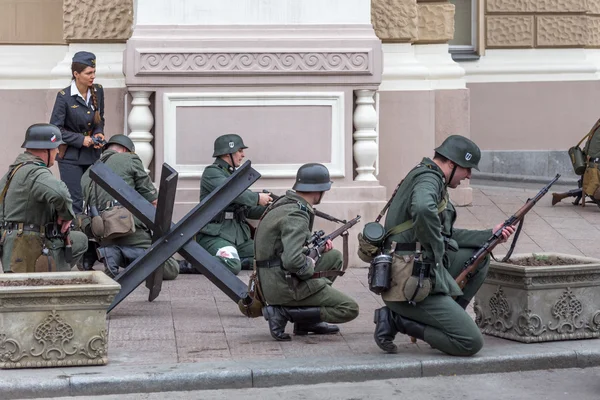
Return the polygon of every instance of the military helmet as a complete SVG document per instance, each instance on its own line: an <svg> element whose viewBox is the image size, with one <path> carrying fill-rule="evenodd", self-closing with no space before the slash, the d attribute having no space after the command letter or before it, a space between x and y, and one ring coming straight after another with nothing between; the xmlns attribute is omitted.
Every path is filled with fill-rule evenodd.
<svg viewBox="0 0 600 400"><path fill-rule="evenodd" d="M302 192L313 192L328 191L331 187L332 181L331 183L328 169L324 165L317 163L309 163L301 166L297 172L296 179L293 189Z"/></svg>
<svg viewBox="0 0 600 400"><path fill-rule="evenodd" d="M222 135L217 138L214 143L214 150L213 157L216 157L227 154L232 154L236 152L241 149L246 149L247 147L243 142L242 138L236 134L225 134L227 135Z"/></svg>
<svg viewBox="0 0 600 400"><path fill-rule="evenodd" d="M443 156L463 168L473 168L478 170L478 164L481 158L481 152L478 146L474 142L467 138L459 135L452 135L447 138L444 141L440 146L435 149L435 152Z"/></svg>
<svg viewBox="0 0 600 400"><path fill-rule="evenodd" d="M131 152L135 152L135 146L131 139L127 136L122 134L118 134L111 137L107 143L106 148L111 144L116 144L120 145L124 147L129 151Z"/></svg>
<svg viewBox="0 0 600 400"><path fill-rule="evenodd" d="M53 149L58 148L58 145L65 144L62 139L62 135L60 129L54 125L42 123L32 125L27 129L24 142L21 147L28 149Z"/></svg>

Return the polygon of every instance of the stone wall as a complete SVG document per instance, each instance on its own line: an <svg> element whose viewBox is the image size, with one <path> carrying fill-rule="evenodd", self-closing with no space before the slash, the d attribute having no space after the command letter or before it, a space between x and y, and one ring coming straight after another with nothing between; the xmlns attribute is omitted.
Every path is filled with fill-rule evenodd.
<svg viewBox="0 0 600 400"><path fill-rule="evenodd" d="M124 42L131 36L133 24L133 0L64 0L63 7L63 37L68 43L77 42Z"/></svg>
<svg viewBox="0 0 600 400"><path fill-rule="evenodd" d="M600 0L485 0L485 18L486 48L536 48L569 47L600 47Z"/></svg>
<svg viewBox="0 0 600 400"><path fill-rule="evenodd" d="M372 0L371 18L377 35L384 43L413 43L420 44L445 43L452 39L454 32L454 6L446 1L402 0Z"/></svg>

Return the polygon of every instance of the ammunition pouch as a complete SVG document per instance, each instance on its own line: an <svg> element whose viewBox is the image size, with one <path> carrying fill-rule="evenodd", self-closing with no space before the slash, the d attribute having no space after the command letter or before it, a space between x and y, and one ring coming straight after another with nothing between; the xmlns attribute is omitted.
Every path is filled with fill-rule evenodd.
<svg viewBox="0 0 600 400"><path fill-rule="evenodd" d="M23 234L22 230L17 232L17 234L14 239L10 259L10 270L14 273L28 273L35 272L38 258L43 254L44 244L43 237L39 234Z"/></svg>

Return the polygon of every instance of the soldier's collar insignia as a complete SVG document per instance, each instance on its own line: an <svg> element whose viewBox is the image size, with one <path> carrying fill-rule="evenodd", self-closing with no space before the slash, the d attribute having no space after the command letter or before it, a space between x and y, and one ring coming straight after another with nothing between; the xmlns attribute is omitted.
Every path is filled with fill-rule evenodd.
<svg viewBox="0 0 600 400"><path fill-rule="evenodd" d="M79 107L78 105L75 105L71 106L71 108L75 109Z"/></svg>

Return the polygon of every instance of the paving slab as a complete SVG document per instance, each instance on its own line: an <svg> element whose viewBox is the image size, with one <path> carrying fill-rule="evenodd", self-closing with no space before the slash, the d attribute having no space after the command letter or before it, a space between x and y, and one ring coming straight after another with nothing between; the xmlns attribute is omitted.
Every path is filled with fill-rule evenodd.
<svg viewBox="0 0 600 400"><path fill-rule="evenodd" d="M488 336L481 352L470 358L448 356L419 341L414 345L405 334L396 338L400 353L392 355L383 353L373 342L373 311L383 305L381 298L368 290L366 265L351 267L346 275L336 281L335 286L357 300L361 313L355 320L340 326L341 332L337 335L293 337L292 342L275 342L270 335L264 318L249 319L241 315L237 306L201 275L182 275L173 281L165 281L160 296L152 304L147 301L148 291L142 284L110 314L107 322L109 333L109 364L105 366L43 369L4 370L0 375L0 399L6 399L213 389L262 387L344 381L349 382L406 377L491 373L552 368L590 367L600 365L600 339L526 344ZM516 252L557 251L593 257L600 257L600 208L590 203L584 209L564 202L552 207L547 194L528 215ZM490 228L506 219L539 189L537 184L517 188L490 186L474 186L472 206L458 208L457 227L476 229ZM509 246L501 244L495 253L502 254ZM244 270L239 277L247 283L248 273ZM472 307L467 311L474 318ZM286 330L291 333L292 323Z"/></svg>

